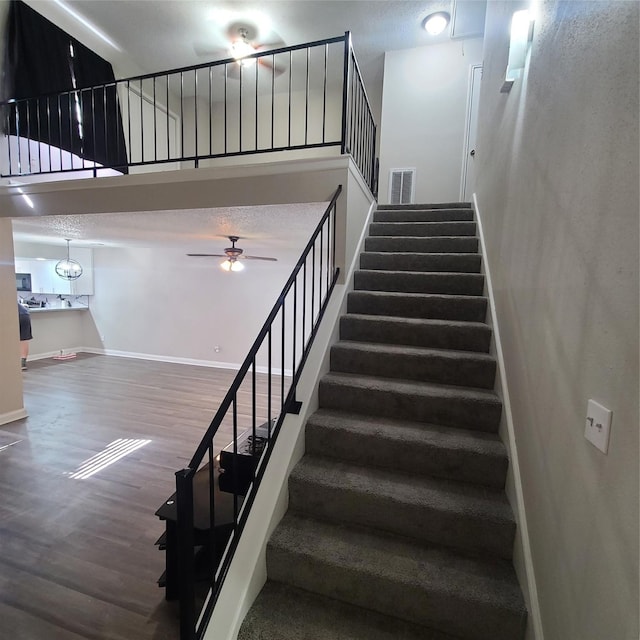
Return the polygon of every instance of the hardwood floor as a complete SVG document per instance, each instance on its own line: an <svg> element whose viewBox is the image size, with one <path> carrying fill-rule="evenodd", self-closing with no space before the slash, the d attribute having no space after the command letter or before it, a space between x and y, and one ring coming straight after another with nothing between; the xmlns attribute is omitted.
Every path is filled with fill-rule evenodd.
<svg viewBox="0 0 640 640"><path fill-rule="evenodd" d="M177 605L166 602L156 581L164 569L164 554L153 545L164 527L153 513L174 490L174 472L185 467L236 373L231 371L79 353L78 359L61 362L51 360L32 362L24 373L25 401L29 418L0 427L0 638L4 640L178 640ZM118 438L147 439L151 442L84 480L69 477L80 465ZM239 401L239 425L250 427L248 408L249 390L244 390ZM266 384L261 376L259 394L260 420L266 417ZM218 449L231 440L228 424L215 441Z"/></svg>

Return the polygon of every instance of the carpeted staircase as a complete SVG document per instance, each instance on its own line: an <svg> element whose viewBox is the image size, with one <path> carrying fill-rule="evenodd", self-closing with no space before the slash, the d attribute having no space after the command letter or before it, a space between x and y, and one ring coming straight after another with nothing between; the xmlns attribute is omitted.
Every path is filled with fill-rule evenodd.
<svg viewBox="0 0 640 640"><path fill-rule="evenodd" d="M527 613L511 562L515 523L503 490L508 463L505 449L497 435L502 403L493 390L496 362L488 353L492 333L485 322L487 304L472 208L464 204L381 206L375 213L340 329L340 341L331 350L331 370L319 383L320 408L306 424L306 453L289 479L289 510L273 534L267 548L267 582L243 623L238 640L523 640Z"/></svg>

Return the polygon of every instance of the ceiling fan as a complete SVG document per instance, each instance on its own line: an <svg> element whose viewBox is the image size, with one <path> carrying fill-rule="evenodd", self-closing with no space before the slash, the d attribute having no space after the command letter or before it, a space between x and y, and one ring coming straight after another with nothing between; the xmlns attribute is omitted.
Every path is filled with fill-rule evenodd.
<svg viewBox="0 0 640 640"><path fill-rule="evenodd" d="M248 57L255 53L283 47L285 43L281 39L267 43L258 43L258 28L248 23L237 23L230 24L226 31L226 37L230 43L227 49L211 48L207 45L195 44L194 49L199 56L218 57L222 55L234 58L238 64L228 67L229 74L233 77L240 77L240 67L248 68L257 64L262 67L271 70L276 76L285 72L285 67L280 64L276 64L274 58L267 56L255 58Z"/></svg>
<svg viewBox="0 0 640 640"><path fill-rule="evenodd" d="M276 261L278 259L271 257L266 257L245 255L242 249L235 246L237 241L241 238L237 236L229 236L232 246L224 249L224 254L212 254L190 253L186 256L195 257L223 257L227 259L220 264L221 268L226 271L241 271L245 268L240 260L253 260Z"/></svg>

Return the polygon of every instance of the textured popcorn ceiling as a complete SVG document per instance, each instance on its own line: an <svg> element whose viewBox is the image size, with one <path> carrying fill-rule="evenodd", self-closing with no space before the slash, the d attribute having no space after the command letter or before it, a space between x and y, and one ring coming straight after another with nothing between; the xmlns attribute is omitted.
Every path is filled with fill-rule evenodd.
<svg viewBox="0 0 640 640"><path fill-rule="evenodd" d="M90 247L102 244L111 247L163 247L179 249L192 253L218 253L229 244L228 235L239 235L243 241L237 243L250 254L278 256L287 254L293 245L298 253L300 244L306 242L326 208L327 203L306 203L302 204L147 212L54 216L14 219L13 224L15 241L65 245L65 238L71 238L76 246Z"/></svg>

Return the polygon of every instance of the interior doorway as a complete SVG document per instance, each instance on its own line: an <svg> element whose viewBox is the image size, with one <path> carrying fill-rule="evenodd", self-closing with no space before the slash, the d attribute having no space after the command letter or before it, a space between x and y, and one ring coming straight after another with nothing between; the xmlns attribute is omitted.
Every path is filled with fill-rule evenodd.
<svg viewBox="0 0 640 640"><path fill-rule="evenodd" d="M470 69L464 144L462 164L460 197L461 201L468 202L472 200L473 193L475 189L475 167L478 112L482 74L482 65L471 65Z"/></svg>

